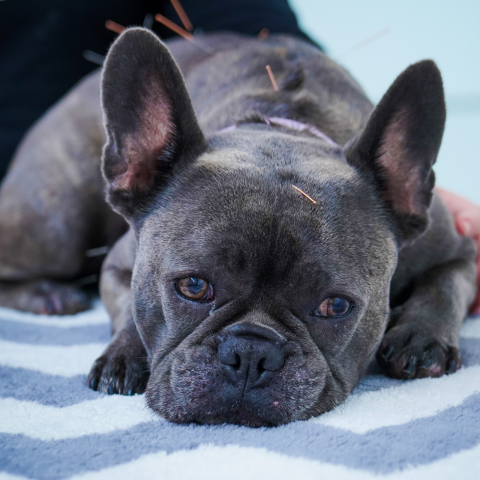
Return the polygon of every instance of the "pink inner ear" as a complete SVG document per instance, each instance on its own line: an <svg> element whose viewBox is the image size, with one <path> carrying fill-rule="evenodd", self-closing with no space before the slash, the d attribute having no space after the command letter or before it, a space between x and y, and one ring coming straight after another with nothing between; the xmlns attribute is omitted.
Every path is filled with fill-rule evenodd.
<svg viewBox="0 0 480 480"><path fill-rule="evenodd" d="M411 214L422 213L417 211L416 197L417 193L421 186L420 166L416 163L415 158L411 157L406 137L408 129L408 116L405 110L400 110L386 128L384 132L382 144L378 161L383 168L385 173L386 187L385 197L391 203L396 211L400 213Z"/></svg>
<svg viewBox="0 0 480 480"><path fill-rule="evenodd" d="M146 190L151 186L156 175L162 167L160 159L166 152L173 141L175 133L175 127L171 118L172 107L164 92L160 89L157 82L151 82L151 87L142 105L141 112L141 117L137 131L133 133L125 135L122 140L121 156L125 159L127 166L126 172L118 176L115 182L115 189L129 189Z"/></svg>

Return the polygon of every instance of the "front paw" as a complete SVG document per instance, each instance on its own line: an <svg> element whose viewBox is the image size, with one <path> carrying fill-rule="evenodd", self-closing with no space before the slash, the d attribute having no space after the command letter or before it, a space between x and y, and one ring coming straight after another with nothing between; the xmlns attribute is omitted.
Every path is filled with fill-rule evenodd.
<svg viewBox="0 0 480 480"><path fill-rule="evenodd" d="M146 355L146 351L142 348L130 349L123 345L117 346L115 340L107 349L105 353L96 360L87 378L87 384L90 388L110 395L114 394L131 395L144 393L149 377L149 367Z"/></svg>
<svg viewBox="0 0 480 480"><path fill-rule="evenodd" d="M407 323L393 327L386 334L377 352L377 361L387 372L392 378L407 379L433 377L438 377L456 372L461 366L462 362L458 348L436 337L434 333L423 331L421 324L411 324Z"/></svg>

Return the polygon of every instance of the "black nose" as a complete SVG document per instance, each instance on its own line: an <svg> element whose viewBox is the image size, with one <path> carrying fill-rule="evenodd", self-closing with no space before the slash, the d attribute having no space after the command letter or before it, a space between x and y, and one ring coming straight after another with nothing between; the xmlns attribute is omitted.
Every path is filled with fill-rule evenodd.
<svg viewBox="0 0 480 480"><path fill-rule="evenodd" d="M218 346L218 358L226 372L231 382L236 386L242 386L243 391L258 387L262 387L269 383L277 371L281 369L284 364L285 357L280 347L276 345L270 340L265 340L263 335L259 336L257 331L253 332L248 332L243 329L240 335L231 335Z"/></svg>

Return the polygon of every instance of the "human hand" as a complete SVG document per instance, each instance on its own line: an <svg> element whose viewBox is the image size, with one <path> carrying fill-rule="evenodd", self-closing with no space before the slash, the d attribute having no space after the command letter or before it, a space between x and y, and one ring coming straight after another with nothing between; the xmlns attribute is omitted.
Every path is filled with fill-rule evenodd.
<svg viewBox="0 0 480 480"><path fill-rule="evenodd" d="M478 250L476 262L477 263L478 281L480 286L480 206L466 199L451 192L436 187L436 191L440 196L447 208L453 216L456 228L459 234L472 238L475 242ZM480 288L476 299L470 313L480 313Z"/></svg>

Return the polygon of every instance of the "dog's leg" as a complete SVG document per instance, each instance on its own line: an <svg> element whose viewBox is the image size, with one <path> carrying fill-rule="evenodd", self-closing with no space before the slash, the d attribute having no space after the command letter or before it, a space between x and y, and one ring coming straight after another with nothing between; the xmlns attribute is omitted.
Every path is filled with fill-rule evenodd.
<svg viewBox="0 0 480 480"><path fill-rule="evenodd" d="M31 129L23 141L0 189L0 305L36 313L59 314L73 314L89 307L88 296L74 285L77 279L100 271L100 259L92 260L85 255L87 250L113 243L121 234L125 222L109 208L104 199L100 160L104 137L99 95L99 75L95 74L83 81Z"/></svg>
<svg viewBox="0 0 480 480"><path fill-rule="evenodd" d="M28 173L21 163L13 166L0 191L0 305L34 313L55 314L73 314L89 307L88 296L73 284L74 280L95 272L87 267L86 249L100 246L90 243L88 221L88 209L85 201L72 186L63 179L61 174L49 176L50 172L35 171Z"/></svg>
<svg viewBox="0 0 480 480"><path fill-rule="evenodd" d="M95 362L86 381L91 388L109 394L118 393L128 395L144 392L149 376L147 353L134 323L131 310L130 286L135 250L133 234L129 232L118 241L105 261L102 271L101 284L102 298L112 320L113 338L104 353Z"/></svg>
<svg viewBox="0 0 480 480"><path fill-rule="evenodd" d="M56 315L72 315L90 308L90 300L88 294L79 288L67 282L59 282L48 280L40 280L28 282L0 282L0 306L37 314Z"/></svg>
<svg viewBox="0 0 480 480"><path fill-rule="evenodd" d="M390 376L403 379L441 376L445 373L454 373L461 365L459 350L459 334L462 323L476 294L476 269L473 261L469 259L457 259L429 270L420 277L409 299L401 306L393 310L389 326L377 354L377 360L387 371Z"/></svg>

